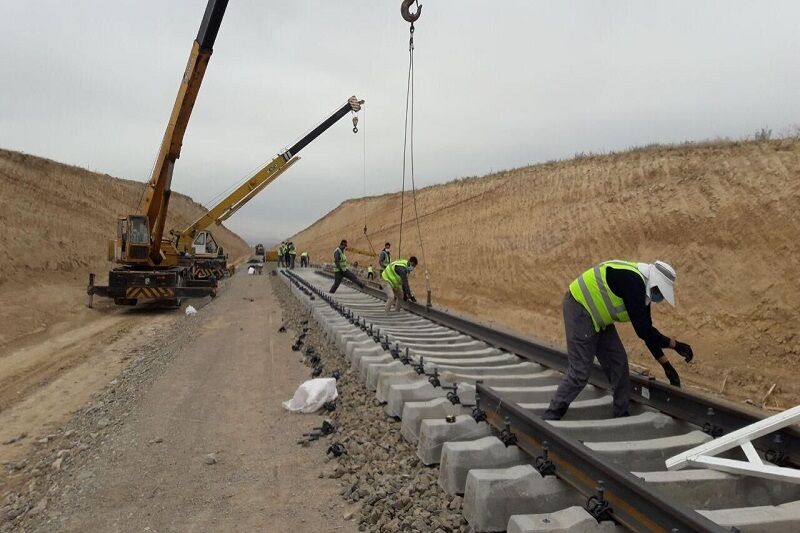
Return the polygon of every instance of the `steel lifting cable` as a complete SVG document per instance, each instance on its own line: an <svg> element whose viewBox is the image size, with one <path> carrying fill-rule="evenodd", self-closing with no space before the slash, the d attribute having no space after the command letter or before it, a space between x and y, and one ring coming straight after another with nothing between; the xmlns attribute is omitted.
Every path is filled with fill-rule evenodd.
<svg viewBox="0 0 800 533"><path fill-rule="evenodd" d="M414 165L414 33L415 29L414 22L420 18L422 6L415 0L403 0L401 7L403 18L410 23L409 50L409 63L407 81L406 108L405 116L402 176L401 207L398 253L398 257L401 257L402 243L402 234L404 219L404 204L406 173L407 151L410 156L410 173L414 213L420 247L420 253L425 269L424 273L427 297L426 306L432 306L431 295L430 276L425 254L417 204ZM409 11L411 4L417 2L417 11L414 15Z"/></svg>
<svg viewBox="0 0 800 533"><path fill-rule="evenodd" d="M364 204L364 223L363 232L371 252L375 256L377 255L368 234L367 221L367 203L366 199L367 195L367 160L366 149L367 145L366 140L366 108L363 109L362 124L362 142L363 140L362 157L363 183L363 198L362 200Z"/></svg>
<svg viewBox="0 0 800 533"><path fill-rule="evenodd" d="M407 155L408 133L409 101L411 91L410 91L413 69L413 22L411 28L411 34L409 42L409 64L407 82L407 88L405 114L404 129L403 159L402 166L401 206L400 213L399 241L398 246L397 257L401 257L402 249L402 238L404 218L404 207L405 189L406 171Z"/></svg>

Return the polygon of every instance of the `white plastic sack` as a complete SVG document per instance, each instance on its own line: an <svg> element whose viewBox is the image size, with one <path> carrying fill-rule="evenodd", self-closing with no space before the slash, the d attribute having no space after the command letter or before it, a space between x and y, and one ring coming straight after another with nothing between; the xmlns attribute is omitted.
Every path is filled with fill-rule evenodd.
<svg viewBox="0 0 800 533"><path fill-rule="evenodd" d="M338 395L336 387L336 380L333 378L317 378L306 381L299 386L291 400L286 401L282 404L285 409L294 412L313 413L320 409L324 403L335 400Z"/></svg>
<svg viewBox="0 0 800 533"><path fill-rule="evenodd" d="M197 314L197 310L193 307L194 306L188 305L185 310L186 317L187 316L192 316Z"/></svg>
<svg viewBox="0 0 800 533"><path fill-rule="evenodd" d="M250 266L252 267L249 267L248 272L249 275L254 275L256 271L254 267Z"/></svg>

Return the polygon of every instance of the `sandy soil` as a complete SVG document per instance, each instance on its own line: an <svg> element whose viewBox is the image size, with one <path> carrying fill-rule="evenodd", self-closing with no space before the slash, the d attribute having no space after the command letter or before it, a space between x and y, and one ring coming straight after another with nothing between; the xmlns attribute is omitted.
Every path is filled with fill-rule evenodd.
<svg viewBox="0 0 800 533"><path fill-rule="evenodd" d="M85 308L85 288L89 272L94 272L104 281L111 265L106 258L106 241L114 235L116 215L130 211L137 203L143 184L99 174L21 153L0 150L0 240L3 244L3 258L0 262L0 367L0 417L13 405L34 399L37 389L56 382L63 384L63 402L52 409L27 412L20 418L45 426L85 399L97 379L113 371L116 350L125 350L137 342L143 342L166 317L145 310L116 308L109 300L95 299L95 309ZM200 205L180 194L173 194L170 206L170 227L183 227L205 212ZM215 229L215 235L234 261L249 256L248 245L225 227ZM16 426L7 420L0 427L0 436L13 431ZM75 374L67 379L65 373Z"/></svg>
<svg viewBox="0 0 800 533"><path fill-rule="evenodd" d="M107 241L115 236L117 216L135 210L144 186L142 182L119 179L30 155L0 149L0 241L3 245L0 273L0 325L0 358L28 342L39 342L61 323L84 325L99 315L83 308L88 272L95 272L103 283L112 264L107 261ZM184 195L172 193L168 221L168 228L184 228L204 212L202 206ZM214 229L215 236L232 260L248 256L250 251L246 243L224 227Z"/></svg>
<svg viewBox="0 0 800 533"><path fill-rule="evenodd" d="M174 323L165 325L150 345L138 349L137 364L124 372L53 439L52 455L37 463L34 457L19 475L31 474L31 467L64 456L57 468L46 468L46 502L21 523L27 531L357 531L356 523L343 519L348 507L340 498L337 480L320 477L325 467L325 440L306 448L294 442L322 420L318 415L289 414L280 405L310 373L291 348L293 332L277 333L282 322L280 306L270 287L270 276L237 276L230 280L221 295L194 317L168 315ZM68 450L59 456L59 447Z"/></svg>
<svg viewBox="0 0 800 533"><path fill-rule="evenodd" d="M685 382L718 393L721 389L732 398L760 403L772 384L776 384L767 406L800 404L800 351L797 334L800 310L795 301L797 272L800 267L800 212L800 140L758 142L711 143L671 147L650 147L629 152L537 165L422 189L417 196L425 254L419 243L408 194L402 256L416 254L425 261L412 281L418 295L424 294L423 271L429 269L435 303L556 344L564 344L560 304L568 283L585 269L602 260L617 258L645 261L663 259L678 269L677 308L658 306L654 312L655 324L665 333L694 345L697 364L690 366L680 362L677 367ZM326 261L341 238L347 238L353 247L370 250L363 233L365 209L371 242L377 251L387 239L398 252L400 196L395 194L348 201L292 238L300 249L309 250L315 260ZM630 327L622 327L623 336L632 360L663 374ZM350 260L365 264L366 258L351 254Z"/></svg>

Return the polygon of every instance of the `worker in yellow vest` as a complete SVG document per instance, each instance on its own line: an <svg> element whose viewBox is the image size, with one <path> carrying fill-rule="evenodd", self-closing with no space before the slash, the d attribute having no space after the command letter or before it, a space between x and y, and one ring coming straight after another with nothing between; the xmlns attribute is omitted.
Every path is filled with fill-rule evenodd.
<svg viewBox="0 0 800 533"><path fill-rule="evenodd" d="M412 256L407 260L397 260L388 264L381 274L384 291L387 297L385 307L385 311L388 313L392 306L395 305L395 310L400 311L400 299L416 302L416 299L411 291L408 280L408 276L414 269L417 265L418 261L416 257Z"/></svg>
<svg viewBox="0 0 800 533"><path fill-rule="evenodd" d="M372 265L370 264L367 269L367 278L368 280L372 280L374 277L374 269Z"/></svg>
<svg viewBox="0 0 800 533"><path fill-rule="evenodd" d="M283 267L284 265L285 243L286 242L281 242L277 249L278 255L278 267Z"/></svg>
<svg viewBox="0 0 800 533"><path fill-rule="evenodd" d="M290 241L287 246L287 252L289 259L289 267L294 270L295 267L295 261L297 252L293 242Z"/></svg>
<svg viewBox="0 0 800 533"><path fill-rule="evenodd" d="M631 322L637 334L645 343L652 354L662 366L671 384L680 387L680 377L663 351L664 347L673 349L689 363L693 357L692 348L687 344L662 335L652 324L650 304L665 300L674 306L674 284L677 272L669 265L661 261L646 263L614 260L604 262L586 271L571 283L564 299L563 307L568 355L568 368L543 418L549 420L558 420L563 417L571 403L584 388L590 376L595 355L613 390L613 417L628 416L630 391L628 360L625 349L614 326L615 322Z"/></svg>
<svg viewBox="0 0 800 533"><path fill-rule="evenodd" d="M364 284L348 269L348 264L345 251L347 247L347 240L343 239L338 247L334 251L333 257L334 263L334 283L329 292L331 293L335 293L343 279L347 278L361 288L364 288Z"/></svg>

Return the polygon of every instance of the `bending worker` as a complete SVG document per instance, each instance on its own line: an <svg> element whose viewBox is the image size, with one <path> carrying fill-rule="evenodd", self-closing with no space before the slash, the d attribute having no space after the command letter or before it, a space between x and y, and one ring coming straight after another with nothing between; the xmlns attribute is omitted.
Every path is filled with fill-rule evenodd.
<svg viewBox="0 0 800 533"><path fill-rule="evenodd" d="M381 274L391 261L390 244L389 242L386 242L384 247L379 254L379 271Z"/></svg>
<svg viewBox="0 0 800 533"><path fill-rule="evenodd" d="M663 352L664 347L673 349L689 363L694 356L690 345L662 335L652 324L650 304L665 300L674 306L674 283L677 272L669 265L659 260L652 264L613 260L604 262L586 271L571 283L564 299L563 307L568 355L568 368L543 418L549 420L559 420L564 416L570 404L584 388L590 376L595 355L613 389L613 417L628 416L630 387L627 355L613 322L631 322L637 334L662 366L671 385L680 386L680 377Z"/></svg>
<svg viewBox="0 0 800 533"><path fill-rule="evenodd" d="M347 278L361 288L365 288L363 284L352 272L348 270L348 265L345 250L347 247L347 241L343 239L338 247L334 251L334 272L335 276L334 283L329 292L331 293L335 293L339 286L343 278Z"/></svg>
<svg viewBox="0 0 800 533"><path fill-rule="evenodd" d="M370 264L367 269L367 278L368 280L372 280L374 277L374 270L372 264Z"/></svg>
<svg viewBox="0 0 800 533"><path fill-rule="evenodd" d="M381 275L383 282L383 287L387 297L385 309L388 313L393 304L396 310L400 311L400 303L401 299L416 302L416 299L410 289L408 280L408 276L418 264L417 258L413 256L406 260L399 260L389 263L383 271Z"/></svg>

